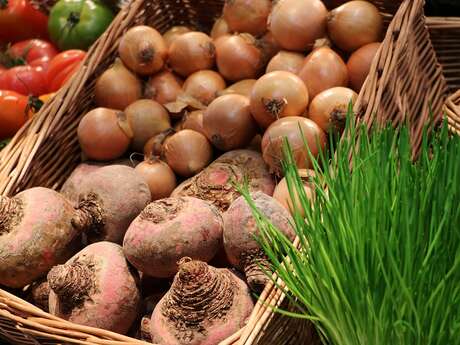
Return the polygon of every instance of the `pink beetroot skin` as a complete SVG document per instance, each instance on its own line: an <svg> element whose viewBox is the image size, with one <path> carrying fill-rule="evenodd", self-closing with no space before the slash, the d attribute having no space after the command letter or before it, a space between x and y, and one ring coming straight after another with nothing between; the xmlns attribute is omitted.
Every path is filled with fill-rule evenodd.
<svg viewBox="0 0 460 345"><path fill-rule="evenodd" d="M260 266L269 269L267 258L257 242L257 238L260 234L257 224L250 207L242 195L236 200L232 204L223 217L224 223L224 246L228 259L233 266L245 272L246 278L249 285L253 290L260 291L265 285L269 279L264 271ZM292 219L290 213L280 204L273 198L261 192L251 193L252 199L260 212L266 216L277 229L283 233L292 241L295 236L292 226Z"/></svg>
<svg viewBox="0 0 460 345"><path fill-rule="evenodd" d="M240 195L234 187L233 182L242 184L247 177L250 191L261 191L268 195L272 195L275 187L275 182L270 174L261 154L252 150L235 150L226 153L221 156L200 173L180 184L172 193L171 197L186 196L190 196L206 200L212 203L222 211L226 211L232 202Z"/></svg>
<svg viewBox="0 0 460 345"><path fill-rule="evenodd" d="M193 261L189 258L185 258L180 261L180 268L169 291L156 306L151 318L150 327L153 343L164 345L215 345L232 335L244 326L253 309L253 304L248 288L244 282L227 269L217 269L200 261Z"/></svg>
<svg viewBox="0 0 460 345"><path fill-rule="evenodd" d="M222 219L218 210L208 202L193 197L185 197L181 198L167 198L150 203L130 225L124 238L123 249L128 260L140 271L150 276L160 278L173 277L178 268L177 263L182 257L187 256L191 258L208 262L215 256L222 244Z"/></svg>
<svg viewBox="0 0 460 345"><path fill-rule="evenodd" d="M71 203L55 191L46 188L36 187L22 192L11 198L0 196L0 285L17 288L23 287L31 283L47 273L54 265L62 263L79 250L81 241L81 233L88 226L82 222L80 227L76 228L72 224L72 219L78 218L79 212L74 209Z"/></svg>
<svg viewBox="0 0 460 345"><path fill-rule="evenodd" d="M123 254L122 247L114 243L104 241L89 245L70 259L63 265L56 266L49 272L47 277L51 290L49 297L49 307L50 313L69 321L82 325L100 328L124 334L126 333L135 319L139 310L141 297L137 284L138 280L137 273L131 269Z"/></svg>
<svg viewBox="0 0 460 345"><path fill-rule="evenodd" d="M126 166L118 165L110 165L93 170L93 168L83 168L88 172L86 175L74 174L73 179L78 181L78 188L73 188L72 183L68 183L66 188L62 190L62 193L77 205L85 207L89 215L94 218L97 214L97 221L93 223L87 234L90 242L105 241L115 242L121 244L127 228L132 221L144 208L151 200L151 196L149 188L146 182L134 169Z"/></svg>

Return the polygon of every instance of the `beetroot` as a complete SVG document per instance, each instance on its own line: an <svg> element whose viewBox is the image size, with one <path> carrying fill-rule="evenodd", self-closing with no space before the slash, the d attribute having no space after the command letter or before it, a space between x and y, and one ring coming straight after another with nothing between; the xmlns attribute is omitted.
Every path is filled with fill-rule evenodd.
<svg viewBox="0 0 460 345"><path fill-rule="evenodd" d="M50 189L37 187L22 192L11 198L0 196L0 285L18 288L26 286L47 273L54 265L64 262L79 250L81 242L81 232L88 228L89 217L86 221L82 219L79 227L73 226L71 221L78 219L84 210L76 211L71 204L62 195Z"/></svg>
<svg viewBox="0 0 460 345"><path fill-rule="evenodd" d="M246 276L247 281L251 288L258 291L265 286L269 278L260 266L269 269L267 258L257 242L256 236L260 235L255 218L249 205L246 201L243 196L235 200L232 204L223 217L224 221L224 246L228 259L233 266L244 271ZM252 199L260 212L266 216L277 229L283 233L292 241L295 236L292 226L292 219L290 214L284 207L271 197L261 192L251 193Z"/></svg>
<svg viewBox="0 0 460 345"><path fill-rule="evenodd" d="M232 335L244 326L253 308L253 303L248 289L244 282L227 269L217 269L199 261L193 261L189 258L183 258L180 262L179 272L175 277L171 288L158 304L153 312L150 325L153 343L164 345L214 345Z"/></svg>
<svg viewBox="0 0 460 345"><path fill-rule="evenodd" d="M103 241L88 246L73 257L63 265L54 266L47 276L51 290L49 298L49 309L51 314L78 324L105 329L123 334L127 332L137 315L140 305L140 294L137 284L138 280L137 273L131 269L123 255L122 247L114 243Z"/></svg>
<svg viewBox="0 0 460 345"><path fill-rule="evenodd" d="M190 197L181 198L167 198L150 203L132 223L126 233L123 243L123 250L128 260L140 271L153 277L164 278L174 276L178 268L177 263L182 257L187 256L207 262L212 259L222 245L222 217L216 208L205 201Z"/></svg>
<svg viewBox="0 0 460 345"><path fill-rule="evenodd" d="M172 193L171 197L186 196L190 196L209 201L222 211L225 211L236 198L240 195L231 182L242 183L246 177L249 183L249 187L251 191L262 191L268 195L272 195L275 187L275 183L272 177L269 173L260 153L252 150L234 150L224 154L217 159L203 171L179 185Z"/></svg>
<svg viewBox="0 0 460 345"><path fill-rule="evenodd" d="M70 181L60 192L77 205L84 206L87 210L89 215L97 215L97 221L93 222L90 230L87 235L90 242L103 241L109 241L121 244L124 235L130 223L144 208L151 201L151 196L149 188L145 180L132 168L120 165L111 165L95 169L91 168L84 168L90 171L85 175L81 174L77 179L74 174L73 181L79 181L78 185Z"/></svg>

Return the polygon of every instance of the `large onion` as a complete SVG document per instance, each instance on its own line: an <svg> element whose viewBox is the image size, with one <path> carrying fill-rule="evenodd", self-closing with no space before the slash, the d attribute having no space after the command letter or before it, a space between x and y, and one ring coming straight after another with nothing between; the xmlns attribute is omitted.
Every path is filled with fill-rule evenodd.
<svg viewBox="0 0 460 345"><path fill-rule="evenodd" d="M250 113L249 100L247 97L236 94L229 94L217 98L208 106L203 115L203 128L207 137L216 148L223 151L227 151L245 147L256 134L256 125Z"/></svg>
<svg viewBox="0 0 460 345"><path fill-rule="evenodd" d="M271 0L226 0L223 10L223 16L227 23L231 31L242 33L246 32L256 36L263 34L267 29L267 19L271 10Z"/></svg>
<svg viewBox="0 0 460 345"><path fill-rule="evenodd" d="M188 129L184 129L168 137L163 144L162 155L170 167L179 175L185 177L189 177L194 175L206 167L212 159L212 148L206 137L201 133Z"/></svg>
<svg viewBox="0 0 460 345"><path fill-rule="evenodd" d="M269 29L281 47L287 50L302 51L312 48L315 40L324 36L326 31L327 13L326 8L321 0L279 0L274 6L269 19Z"/></svg>
<svg viewBox="0 0 460 345"><path fill-rule="evenodd" d="M293 191L294 197L294 202L290 195L286 178L283 178L277 185L274 191L273 198L275 199L293 215L296 209L300 214L300 215L304 216L304 209L301 202L299 194L295 190ZM315 171L307 169L299 169L298 172L304 186L305 194L308 199L312 201L315 196L315 189L312 179L315 175Z"/></svg>
<svg viewBox="0 0 460 345"><path fill-rule="evenodd" d="M266 70L266 74L275 71L287 71L296 74L298 74L303 66L305 60L305 56L299 53L286 51L280 51L272 58L268 64Z"/></svg>
<svg viewBox="0 0 460 345"><path fill-rule="evenodd" d="M251 92L253 87L257 80L255 79L245 79L231 85L219 93L219 95L232 94L239 94L248 97L250 97Z"/></svg>
<svg viewBox="0 0 460 345"><path fill-rule="evenodd" d="M237 35L228 35L220 37L215 41L216 51L216 58L218 69L221 75L228 80L233 81L237 81L245 79L254 79L259 75L263 67L263 58L261 50L257 46L255 38L249 34L241 34Z"/></svg>
<svg viewBox="0 0 460 345"><path fill-rule="evenodd" d="M341 133L345 127L348 108L351 101L354 104L358 96L353 90L343 87L335 87L324 91L317 95L312 101L309 108L309 118L317 124L323 131L328 132L333 131Z"/></svg>
<svg viewBox="0 0 460 345"><path fill-rule="evenodd" d="M189 76L186 80L183 86L183 91L188 95L195 98L203 104L207 105L213 101L217 96L220 91L224 90L226 86L225 81L217 72L210 70L203 70L194 73Z"/></svg>
<svg viewBox="0 0 460 345"><path fill-rule="evenodd" d="M185 114L181 122L181 124L180 128L183 129L188 129L193 130L202 134L205 135L205 133L203 127L203 110L196 110Z"/></svg>
<svg viewBox="0 0 460 345"><path fill-rule="evenodd" d="M283 175L281 162L283 159L283 146L284 138L287 138L292 150L293 156L298 168L303 169L312 167L312 163L308 152L310 151L313 157L317 157L320 151L325 148L326 142L326 136L319 126L309 119L301 117L286 117L278 120L271 125L266 131L263 137L261 145L264 159L271 171L279 176Z"/></svg>
<svg viewBox="0 0 460 345"><path fill-rule="evenodd" d="M97 79L94 92L95 94L95 101L98 106L103 107L121 110L125 109L131 103L141 98L142 92L142 85L139 79L130 71L124 66L120 59L117 58L113 66L108 69Z"/></svg>
<svg viewBox="0 0 460 345"><path fill-rule="evenodd" d="M348 72L350 80L350 85L356 92L360 92L361 89L368 75L374 58L377 52L381 45L382 44L378 42L374 42L366 45L360 48L353 53L350 57L347 63Z"/></svg>
<svg viewBox="0 0 460 345"><path fill-rule="evenodd" d="M310 97L313 98L318 94L323 91L333 87L340 86L346 87L348 84L348 71L346 65L340 56L329 47L322 47L317 49L316 49L308 55L302 68L298 75L304 82L307 87Z"/></svg>
<svg viewBox="0 0 460 345"><path fill-rule="evenodd" d="M231 33L227 23L224 18L219 18L214 22L210 35L213 40L215 40L220 37Z"/></svg>
<svg viewBox="0 0 460 345"><path fill-rule="evenodd" d="M182 34L193 31L191 29L185 26L173 26L163 34L163 38L165 42L167 47L169 48L171 44L176 38Z"/></svg>
<svg viewBox="0 0 460 345"><path fill-rule="evenodd" d="M175 188L177 184L176 179L174 173L168 165L157 158L151 157L142 162L135 167L136 172L142 176L148 184L152 197L152 201L158 200L164 198L169 197Z"/></svg>
<svg viewBox="0 0 460 345"><path fill-rule="evenodd" d="M348 2L331 11L328 17L328 30L329 36L336 45L341 49L347 52L352 52L361 47L370 43L379 41L382 35L383 25L383 18L377 7L368 1L357 0Z"/></svg>
<svg viewBox="0 0 460 345"><path fill-rule="evenodd" d="M116 159L122 156L127 150L130 144L132 133L131 129L124 113L116 110L105 108L97 108L85 114L80 122L78 128L77 133L80 146L84 154L91 160L108 161Z"/></svg>
<svg viewBox="0 0 460 345"><path fill-rule="evenodd" d="M293 116L298 116L303 115L308 105L309 99L308 91L302 80L292 73L284 71L276 71L267 74L260 78L253 86L250 98L251 113L257 122L261 127L266 128L280 117Z"/></svg>
<svg viewBox="0 0 460 345"><path fill-rule="evenodd" d="M157 72L163 68L167 58L167 47L160 33L151 27L142 25L133 27L126 32L121 39L118 51L120 57L127 67L138 74L143 75L149 75Z"/></svg>
<svg viewBox="0 0 460 345"><path fill-rule="evenodd" d="M207 35L201 32L188 32L177 37L172 43L169 50L169 61L170 65L175 72L184 77L200 70L211 69L215 62L215 48L211 38Z"/></svg>
<svg viewBox="0 0 460 345"><path fill-rule="evenodd" d="M125 110L125 114L129 122L133 132L132 149L138 152L142 152L144 146L149 139L171 127L171 125L168 113L162 105L152 100L143 99L135 102L128 106Z"/></svg>
<svg viewBox="0 0 460 345"><path fill-rule="evenodd" d="M164 104L176 101L177 97L182 91L182 87L183 83L182 79L173 73L169 71L163 71L157 74L156 74L150 78L147 82L145 87L144 96L154 100L161 104Z"/></svg>

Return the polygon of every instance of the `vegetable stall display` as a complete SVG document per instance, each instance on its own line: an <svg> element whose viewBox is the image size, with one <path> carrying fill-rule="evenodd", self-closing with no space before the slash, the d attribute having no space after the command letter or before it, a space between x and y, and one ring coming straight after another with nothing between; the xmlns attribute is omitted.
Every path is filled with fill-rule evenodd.
<svg viewBox="0 0 460 345"><path fill-rule="evenodd" d="M61 133L54 133L45 140L65 137L71 140L56 150L66 147L75 164L80 154L83 161L64 183L60 193L77 209L70 223L78 235L78 247L69 250L70 261L63 259L29 286L21 286L31 302L43 306L43 296L36 300L29 297L50 285L48 309L54 315L83 326L96 326L108 338L137 343L136 338L163 344L215 344L241 333L254 306L250 290L256 293L263 289L271 273L261 247L252 237L259 234L257 220L241 197L239 186L244 184L271 218L285 229L286 240L293 240L291 206L298 202L287 195L282 166L284 138L294 147L295 166L305 177L304 190L310 190L309 178L315 159L342 130L350 101L354 101L362 86L352 86L350 80L358 80L370 70L371 58L357 63L362 69L356 79L347 65L353 52L369 44L379 45L383 32L382 15L374 23L380 34L363 35L360 46L346 47L342 36L331 37L329 23L333 9L318 0L286 1L291 5L286 9L282 0L267 7L267 1L250 2L262 9L260 17L248 15L246 1L229 1L212 31L200 32L194 27L166 27L144 19L132 21L120 30L119 18L95 47L92 63L69 88L77 93L68 95L70 112L60 111L50 120L60 124ZM139 284L141 296L135 318L130 314L124 318L123 328L115 328L121 312L133 311L122 295L125 289L111 290L97 274L115 262L89 250L104 241L119 246L130 270L115 271L110 277L117 286L131 276ZM339 6L337 11L358 11L370 9L360 1L351 1ZM59 176L53 172L43 185L58 189L69 173ZM288 12L290 8L300 7L310 5L311 21L298 20L300 11ZM241 32L233 26L253 19L259 23ZM115 302L108 307L103 296L109 288ZM67 300L76 301L67 314L55 306L65 306ZM68 169L66 158L54 155L50 160L63 162L63 170ZM99 310L104 320L95 323L92 313ZM359 21L352 27L357 32L368 28ZM105 330L115 330L133 338L108 334ZM132 4L142 17L141 1ZM148 2L144 10L155 10L155 4ZM73 277L83 277L72 290ZM75 120L68 127L69 115ZM114 313L106 312L115 305ZM141 163L133 160L143 156ZM11 284L9 290L18 293Z"/></svg>

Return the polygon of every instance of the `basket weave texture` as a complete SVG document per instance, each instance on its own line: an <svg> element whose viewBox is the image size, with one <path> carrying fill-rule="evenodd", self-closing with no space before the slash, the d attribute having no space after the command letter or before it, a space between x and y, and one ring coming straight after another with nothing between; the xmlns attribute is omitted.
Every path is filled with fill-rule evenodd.
<svg viewBox="0 0 460 345"><path fill-rule="evenodd" d="M37 115L20 130L9 145L0 154L0 194L11 195L35 185L58 189L81 159L76 133L80 118L94 106L93 95L95 80L115 59L119 39L128 28L138 24L148 24L163 32L173 25L188 25L200 30L208 31L221 9L224 1L188 0L135 0L122 9L109 28L90 50L81 68L76 74ZM421 130L429 119L428 108L430 104L436 120L440 119L448 88L431 42L423 11L423 0L406 0L400 5L400 1L388 0L372 0L385 16L388 28L384 41L375 59L368 78L361 92L355 108L363 122L368 125L390 121L396 126L408 121L412 129L414 150L419 148ZM61 320L44 312L16 296L0 289L0 336L8 339L15 344L59 344L65 343L84 344L146 344L137 340L102 330L82 326ZM280 306L285 304L283 292L270 282L263 292L246 327L222 343L222 345L239 344L314 344L306 339L312 334L311 324L273 314L272 306ZM436 30L447 30L438 23ZM441 58L445 51L440 49Z"/></svg>

